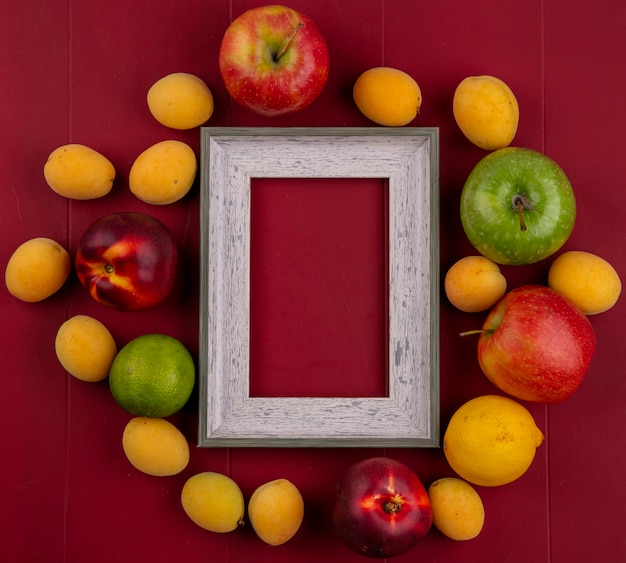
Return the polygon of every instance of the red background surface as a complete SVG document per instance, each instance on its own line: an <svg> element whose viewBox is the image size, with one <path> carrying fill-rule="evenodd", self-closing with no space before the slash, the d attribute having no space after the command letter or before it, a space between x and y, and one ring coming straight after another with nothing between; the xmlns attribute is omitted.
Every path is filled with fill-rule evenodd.
<svg viewBox="0 0 626 563"><path fill-rule="evenodd" d="M451 473L440 449L193 449L190 464L181 475L155 479L133 470L121 451L121 434L129 416L113 402L106 383L86 384L66 375L55 358L53 343L57 328L69 316L80 313L95 316L108 326L120 346L141 333L159 331L178 337L198 355L198 185L181 203L157 208L140 203L127 190L130 163L146 146L166 138L179 138L199 150L199 131L175 132L160 126L148 113L144 95L155 80L170 72L187 71L202 77L214 93L216 108L210 126L371 126L351 102L351 86L362 70L382 64L400 68L415 76L425 95L422 113L411 125L441 128L441 271L472 250L461 232L457 201L466 175L485 153L469 144L457 129L450 110L454 88L466 75L486 73L502 77L515 91L522 111L516 144L543 151L562 165L575 188L579 207L578 222L566 248L592 251L608 259L624 277L623 134L626 112L623 102L626 6L619 0L598 2L554 0L454 2L294 0L289 4L313 17L328 40L332 67L327 87L313 106L292 117L264 119L230 103L217 71L217 51L230 19L258 3L234 0L54 2L9 2L0 21L1 210L2 266L19 243L36 236L52 236L73 251L84 228L101 214L125 209L149 212L166 222L179 242L182 259L176 288L166 302L151 310L130 315L107 310L90 300L73 276L62 291L42 303L25 305L0 288L2 376L0 380L2 532L1 559L13 562L207 561L222 562L362 561L335 539L329 521L337 475L350 463L371 455L387 454L411 465L426 484ZM591 318L599 344L586 381L572 398L557 406L528 405L547 438L528 473L511 485L480 490L487 513L483 534L471 542L455 543L435 531L399 561L534 562L567 563L626 560L625 442L623 317L626 305L623 298L612 311ZM279 477L289 478L302 490L307 516L296 538L280 548L265 547L249 527L227 535L214 535L197 527L183 514L178 497L187 477L205 469L227 473L239 483L246 497L262 482ZM441 429L455 409L471 397L496 391L480 373L475 357L475 342L457 334L482 322L482 316L462 314L441 300ZM46 188L41 167L52 149L67 142L84 142L110 157L119 175L112 193L100 201L67 201ZM353 282L365 296L374 295L379 276L337 284L327 261L325 295L313 277L298 290L341 314L342 328L356 343L375 339L380 306L360 302L373 321L349 322L343 301L354 297ZM352 222L350 202L342 213L330 212L319 241L328 244L328 232L365 241L355 263L370 253L380 266L379 240L360 221ZM504 269L510 286L545 281L549 261L529 267ZM194 445L196 438L196 397L174 419ZM347 385L362 378L361 358L341 359ZM269 290L268 316L285 304L274 281ZM301 361L303 352L293 345L283 347L285 361ZM284 299L297 299L286 278ZM297 260L300 248L286 246L290 256Z"/></svg>

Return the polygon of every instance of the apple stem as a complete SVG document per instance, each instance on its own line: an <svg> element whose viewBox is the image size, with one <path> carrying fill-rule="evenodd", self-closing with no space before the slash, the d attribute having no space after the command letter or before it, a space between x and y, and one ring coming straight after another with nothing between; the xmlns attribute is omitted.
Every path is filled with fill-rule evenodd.
<svg viewBox="0 0 626 563"><path fill-rule="evenodd" d="M493 333L494 331L495 330L487 329L475 329L473 330L465 331L458 334L462 337L476 334L489 333Z"/></svg>
<svg viewBox="0 0 626 563"><path fill-rule="evenodd" d="M523 215L523 211L525 207L523 199L519 195L514 199L514 203L517 208L520 226L520 230L523 232L527 230L527 227L525 223Z"/></svg>
<svg viewBox="0 0 626 563"><path fill-rule="evenodd" d="M297 34L304 25L302 22L299 22L295 29L282 47L278 52L273 58L275 62L278 62L281 58L287 51L292 44Z"/></svg>

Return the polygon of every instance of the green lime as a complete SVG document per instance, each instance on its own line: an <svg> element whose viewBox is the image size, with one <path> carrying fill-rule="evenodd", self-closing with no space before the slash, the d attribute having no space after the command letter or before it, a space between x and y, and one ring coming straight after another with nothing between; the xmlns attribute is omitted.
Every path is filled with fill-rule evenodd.
<svg viewBox="0 0 626 563"><path fill-rule="evenodd" d="M120 350L113 361L109 375L110 389L115 400L123 409L136 416L155 417L167 417L179 411L187 402L193 390L195 379L195 366L192 356L180 341L170 336L159 334L146 334L133 339Z"/></svg>

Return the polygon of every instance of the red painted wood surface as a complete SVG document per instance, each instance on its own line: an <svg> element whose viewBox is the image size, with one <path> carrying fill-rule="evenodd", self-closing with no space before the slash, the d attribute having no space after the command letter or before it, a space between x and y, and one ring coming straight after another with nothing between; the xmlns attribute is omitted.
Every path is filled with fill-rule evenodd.
<svg viewBox="0 0 626 563"><path fill-rule="evenodd" d="M123 2L119 0L80 2L38 1L5 5L0 23L1 214L1 267L18 244L37 235L56 238L73 252L83 229L98 216L117 210L142 210L167 222L181 246L180 276L170 299L150 311L128 314L107 310L90 300L73 276L62 291L40 304L21 304L0 287L0 414L2 418L0 484L3 514L1 559L12 562L211 561L215 563L361 561L335 539L329 521L336 479L345 466L369 455L389 454L411 465L426 484L451 473L440 450L326 449L193 449L189 468L175 478L151 478L132 469L121 451L121 433L129 416L111 400L106 382L89 385L67 376L55 359L53 343L57 327L72 314L95 315L111 329L119 345L149 330L178 336L196 356L198 351L198 186L180 203L160 208L144 205L127 192L127 176L132 161L146 146L166 138L181 138L199 150L198 131L174 132L153 121L145 103L145 92L157 78L174 71L189 71L205 79L215 96L216 107L211 126L371 126L351 102L351 84L364 69L383 64L401 68L416 77L424 93L423 111L413 124L441 128L441 271L472 251L461 230L457 202L465 177L483 153L463 139L452 118L451 103L455 85L467 75L485 73L502 77L517 93L522 117L515 144L544 151L562 165L574 185L580 207L576 228L566 248L588 250L606 257L626 278L624 247L623 132L626 120L623 101L626 9L621 1L588 2L560 0L441 2L294 0L290 5L312 16L328 39L332 63L329 81L320 98L304 112L285 118L264 119L230 103L219 76L216 59L221 37L231 19L257 3L239 0ZM623 298L613 310L592 318L599 344L586 382L572 398L558 406L528 405L547 437L527 475L509 486L480 490L488 514L483 533L472 542L454 543L434 531L416 548L396 561L547 563L617 562L626 560L625 442L623 318L626 306ZM297 484L306 499L306 516L302 529L288 545L271 549L260 542L249 527L225 536L200 530L183 514L178 497L186 477L207 469L231 474L248 497L258 484L282 475ZM42 175L43 162L54 147L67 142L83 142L109 156L119 173L113 192L101 201L69 202L48 190ZM494 391L475 363L475 341L458 338L458 331L476 327L483 317L460 313L441 300L441 428L456 408L471 397ZM504 268L510 286L545 281L548 261L528 268ZM196 398L173 419L194 444L196 436ZM351 284L325 285L327 303L340 303ZM357 382L363 373L358 359L342 363L346 382ZM324 228L342 231L347 215L331 213ZM357 341L373 337L370 324L352 325ZM284 349L285 358L297 362L297 345ZM377 276L359 289L370 296ZM317 284L300 290L322 298ZM276 300L279 285L271 285L269 297ZM363 231L366 244L379 244Z"/></svg>

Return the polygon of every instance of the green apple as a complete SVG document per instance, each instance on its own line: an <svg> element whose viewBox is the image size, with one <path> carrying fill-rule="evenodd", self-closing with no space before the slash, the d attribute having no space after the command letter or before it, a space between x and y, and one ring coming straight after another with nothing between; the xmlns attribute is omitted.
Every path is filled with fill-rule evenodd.
<svg viewBox="0 0 626 563"><path fill-rule="evenodd" d="M490 153L477 163L467 179L461 194L460 209L463 228L471 244L484 256L499 264L510 265L530 264L549 257L565 243L573 230L576 214L576 201L570 182L561 168L552 159L532 149L516 147L507 147Z"/></svg>

